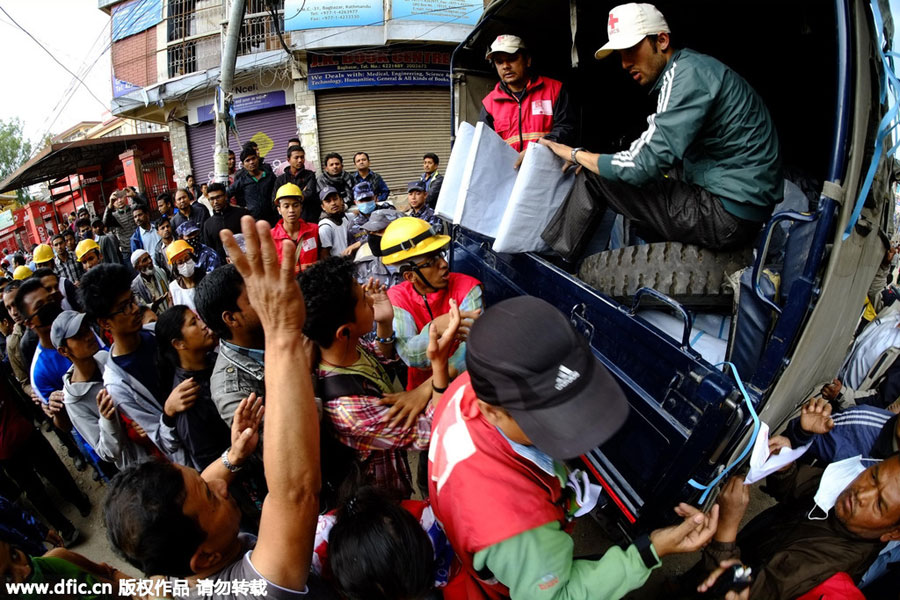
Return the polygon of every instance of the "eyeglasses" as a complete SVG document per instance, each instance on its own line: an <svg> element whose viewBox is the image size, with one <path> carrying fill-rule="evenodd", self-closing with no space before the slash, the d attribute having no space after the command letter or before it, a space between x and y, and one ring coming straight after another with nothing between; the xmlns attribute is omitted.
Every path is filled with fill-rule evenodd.
<svg viewBox="0 0 900 600"><path fill-rule="evenodd" d="M441 261L447 261L448 256L446 251L436 253L429 258L418 263L415 263L415 267L422 269L423 268L429 268L434 266Z"/></svg>
<svg viewBox="0 0 900 600"><path fill-rule="evenodd" d="M114 311L109 313L108 317L111 318L120 314L130 313L139 308L138 300L134 293L132 293L130 299L122 303L118 309Z"/></svg>

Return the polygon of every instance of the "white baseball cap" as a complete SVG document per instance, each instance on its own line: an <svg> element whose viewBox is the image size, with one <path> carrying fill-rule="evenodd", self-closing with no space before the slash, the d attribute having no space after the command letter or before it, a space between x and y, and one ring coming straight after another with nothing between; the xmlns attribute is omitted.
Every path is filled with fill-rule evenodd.
<svg viewBox="0 0 900 600"><path fill-rule="evenodd" d="M662 13L654 6L650 4L629 3L614 7L609 13L607 28L609 41L595 52L595 58L599 60L605 58L614 51L631 48L640 42L648 35L655 35L662 32L670 33L670 29Z"/></svg>
<svg viewBox="0 0 900 600"><path fill-rule="evenodd" d="M491 56L497 52L502 52L510 54L514 54L520 50L525 50L527 49L524 43L520 37L512 35L499 35L491 45L486 55L486 60L491 60Z"/></svg>

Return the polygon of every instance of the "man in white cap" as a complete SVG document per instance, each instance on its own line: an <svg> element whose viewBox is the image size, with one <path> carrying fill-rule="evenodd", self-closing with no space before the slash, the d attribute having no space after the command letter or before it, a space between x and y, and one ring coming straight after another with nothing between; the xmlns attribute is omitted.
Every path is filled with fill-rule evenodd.
<svg viewBox="0 0 900 600"><path fill-rule="evenodd" d="M522 39L514 35L500 35L492 43L485 58L495 66L500 80L493 89L482 101L483 106L479 119L498 133L511 147L520 152L519 164L527 145L543 137L565 144L574 143L577 129L575 114L571 109L568 95L562 83L554 79L530 73L531 57Z"/></svg>
<svg viewBox="0 0 900 600"><path fill-rule="evenodd" d="M598 205L595 224L607 206L629 218L647 241L669 240L694 244L716 250L749 245L784 194L778 136L764 101L742 77L716 59L691 50L673 48L669 27L663 15L652 5L629 3L612 8L608 21L609 41L594 54L598 60L618 51L624 69L639 84L658 94L656 113L647 118L648 128L628 149L612 154L598 154L546 140L541 141L562 158L586 168L578 177L571 193L541 237L567 258L577 258L595 227L584 223L584 211L566 211L567 207ZM579 239L565 239L566 224L581 232ZM671 170L680 165L679 174Z"/></svg>
<svg viewBox="0 0 900 600"><path fill-rule="evenodd" d="M148 307L159 314L169 308L171 304L167 277L165 271L154 265L149 253L144 249L138 249L131 254L131 262L137 274L132 281L131 288L139 304Z"/></svg>

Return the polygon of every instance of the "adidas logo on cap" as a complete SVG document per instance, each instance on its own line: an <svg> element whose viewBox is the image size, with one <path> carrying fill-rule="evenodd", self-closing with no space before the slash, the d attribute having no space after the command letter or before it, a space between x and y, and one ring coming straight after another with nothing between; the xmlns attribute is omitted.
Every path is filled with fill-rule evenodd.
<svg viewBox="0 0 900 600"><path fill-rule="evenodd" d="M567 387L577 379L580 377L580 373L570 369L561 364L556 379L554 388L558 391L561 391Z"/></svg>

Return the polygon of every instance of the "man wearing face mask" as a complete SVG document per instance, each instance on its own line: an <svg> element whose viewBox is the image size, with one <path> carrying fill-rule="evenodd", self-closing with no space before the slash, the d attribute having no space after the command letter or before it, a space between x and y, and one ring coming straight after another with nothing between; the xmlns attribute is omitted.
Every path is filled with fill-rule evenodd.
<svg viewBox="0 0 900 600"><path fill-rule="evenodd" d="M706 569L718 567L721 561L738 558L753 569L750 597L792 599L804 594L836 573L844 572L857 582L888 542L900 539L900 455L896 452L880 462L862 461L857 457L831 464L826 469L794 464L766 478L766 491L780 502L755 517L738 533L739 526L749 502L749 487L744 484L742 477L734 477L727 484L717 500L720 507L720 524L713 540L704 550L703 562Z"/></svg>
<svg viewBox="0 0 900 600"><path fill-rule="evenodd" d="M137 228L125 191L117 190L111 195L102 219L107 228L114 234L118 242L118 249L122 256L130 256L131 248L131 238Z"/></svg>
<svg viewBox="0 0 900 600"><path fill-rule="evenodd" d="M201 231L199 226L192 221L185 221L177 227L176 232L179 238L187 242L193 249L193 254L197 268L208 274L223 263L216 252L201 242Z"/></svg>
<svg viewBox="0 0 900 600"><path fill-rule="evenodd" d="M154 265L149 253L145 249L134 250L131 256L132 265L138 273L132 281L131 287L140 305L148 307L158 314L168 309L171 305L169 295L169 288L166 273Z"/></svg>
<svg viewBox="0 0 900 600"><path fill-rule="evenodd" d="M377 209L382 209L391 208L391 205L387 203L380 203L376 201L375 193L370 183L366 181L361 181L354 186L353 191L354 200L359 212L352 220L349 230L350 241L354 243L359 242L362 244L366 243L367 233L363 226L369 219L371 214Z"/></svg>

